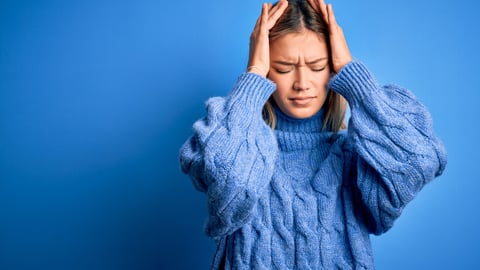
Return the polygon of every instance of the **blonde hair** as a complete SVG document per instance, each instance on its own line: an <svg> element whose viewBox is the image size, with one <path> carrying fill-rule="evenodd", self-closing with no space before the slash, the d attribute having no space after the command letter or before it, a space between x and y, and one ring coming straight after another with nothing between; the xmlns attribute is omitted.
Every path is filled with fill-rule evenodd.
<svg viewBox="0 0 480 270"><path fill-rule="evenodd" d="M331 58L331 53L328 30L328 27L320 16L309 4L306 0L289 0L289 4L287 8L274 26L270 31L269 36L270 41L273 41L279 37L289 33L301 32L303 30L307 29L317 33L325 39L329 53L329 58ZM322 130L329 131L336 133L341 130L346 128L345 119L347 104L346 100L339 94L333 91L329 91L323 106L325 110L325 116L322 125ZM271 97L266 103L263 108L262 114L265 121L273 130L276 125L276 118L273 106L274 101ZM333 62L329 59L330 66ZM332 65L329 69L333 70Z"/></svg>

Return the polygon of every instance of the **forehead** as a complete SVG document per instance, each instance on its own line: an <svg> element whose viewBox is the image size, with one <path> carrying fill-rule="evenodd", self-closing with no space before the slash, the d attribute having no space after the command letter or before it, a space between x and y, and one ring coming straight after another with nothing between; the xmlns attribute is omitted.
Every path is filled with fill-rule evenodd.
<svg viewBox="0 0 480 270"><path fill-rule="evenodd" d="M270 44L270 53L271 58L277 58L295 60L299 58L303 58L307 59L324 57L328 57L328 50L326 42L324 37L319 34L309 30L307 30L297 33L289 33L281 36L274 40Z"/></svg>

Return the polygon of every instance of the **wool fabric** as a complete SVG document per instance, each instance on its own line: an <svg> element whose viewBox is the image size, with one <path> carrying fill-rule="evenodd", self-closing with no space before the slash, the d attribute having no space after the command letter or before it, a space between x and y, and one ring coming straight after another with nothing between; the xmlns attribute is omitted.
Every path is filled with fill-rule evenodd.
<svg viewBox="0 0 480 270"><path fill-rule="evenodd" d="M215 240L217 246L211 269L375 269L369 234L381 234L390 229L405 207L428 182L442 173L447 163L446 151L441 141L435 136L429 111L408 90L394 85L381 86L362 62L354 60L341 69L329 82L328 89L344 96L349 103L351 114L347 129L336 134L321 129L325 115L324 108L308 119L293 119L274 106L277 122L275 129L270 128L262 118L262 108L276 88L272 81L252 73L243 73L228 96L211 98L206 102L207 115L193 125L193 134L180 149L180 163L182 171L190 176L195 187L206 194L208 213L205 232Z"/></svg>

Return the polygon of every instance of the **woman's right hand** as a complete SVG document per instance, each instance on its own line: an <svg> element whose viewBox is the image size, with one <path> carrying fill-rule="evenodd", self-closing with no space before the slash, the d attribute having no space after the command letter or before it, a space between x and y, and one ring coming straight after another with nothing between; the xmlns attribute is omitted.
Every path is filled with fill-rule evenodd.
<svg viewBox="0 0 480 270"><path fill-rule="evenodd" d="M250 41L249 63L246 71L255 73L264 77L266 77L269 71L270 66L269 45L269 30L272 28L288 6L288 0L280 0L273 8L271 3L264 3L262 6L262 11L251 34Z"/></svg>

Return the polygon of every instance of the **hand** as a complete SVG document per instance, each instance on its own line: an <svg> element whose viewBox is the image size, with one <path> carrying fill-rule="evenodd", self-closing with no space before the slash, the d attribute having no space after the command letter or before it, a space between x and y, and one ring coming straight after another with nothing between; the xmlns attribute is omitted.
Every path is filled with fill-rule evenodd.
<svg viewBox="0 0 480 270"><path fill-rule="evenodd" d="M264 3L262 6L262 11L257 21L250 38L250 44L249 61L247 71L255 73L264 77L266 77L269 71L270 66L269 45L269 30L272 28L288 6L287 0L281 0L273 8L271 3Z"/></svg>
<svg viewBox="0 0 480 270"><path fill-rule="evenodd" d="M324 0L308 0L311 6L321 15L328 26L329 32L330 43L332 56L332 65L335 73L337 73L347 64L352 61L352 57L349 50L342 28L337 24L334 14L333 9L331 4L326 5Z"/></svg>

